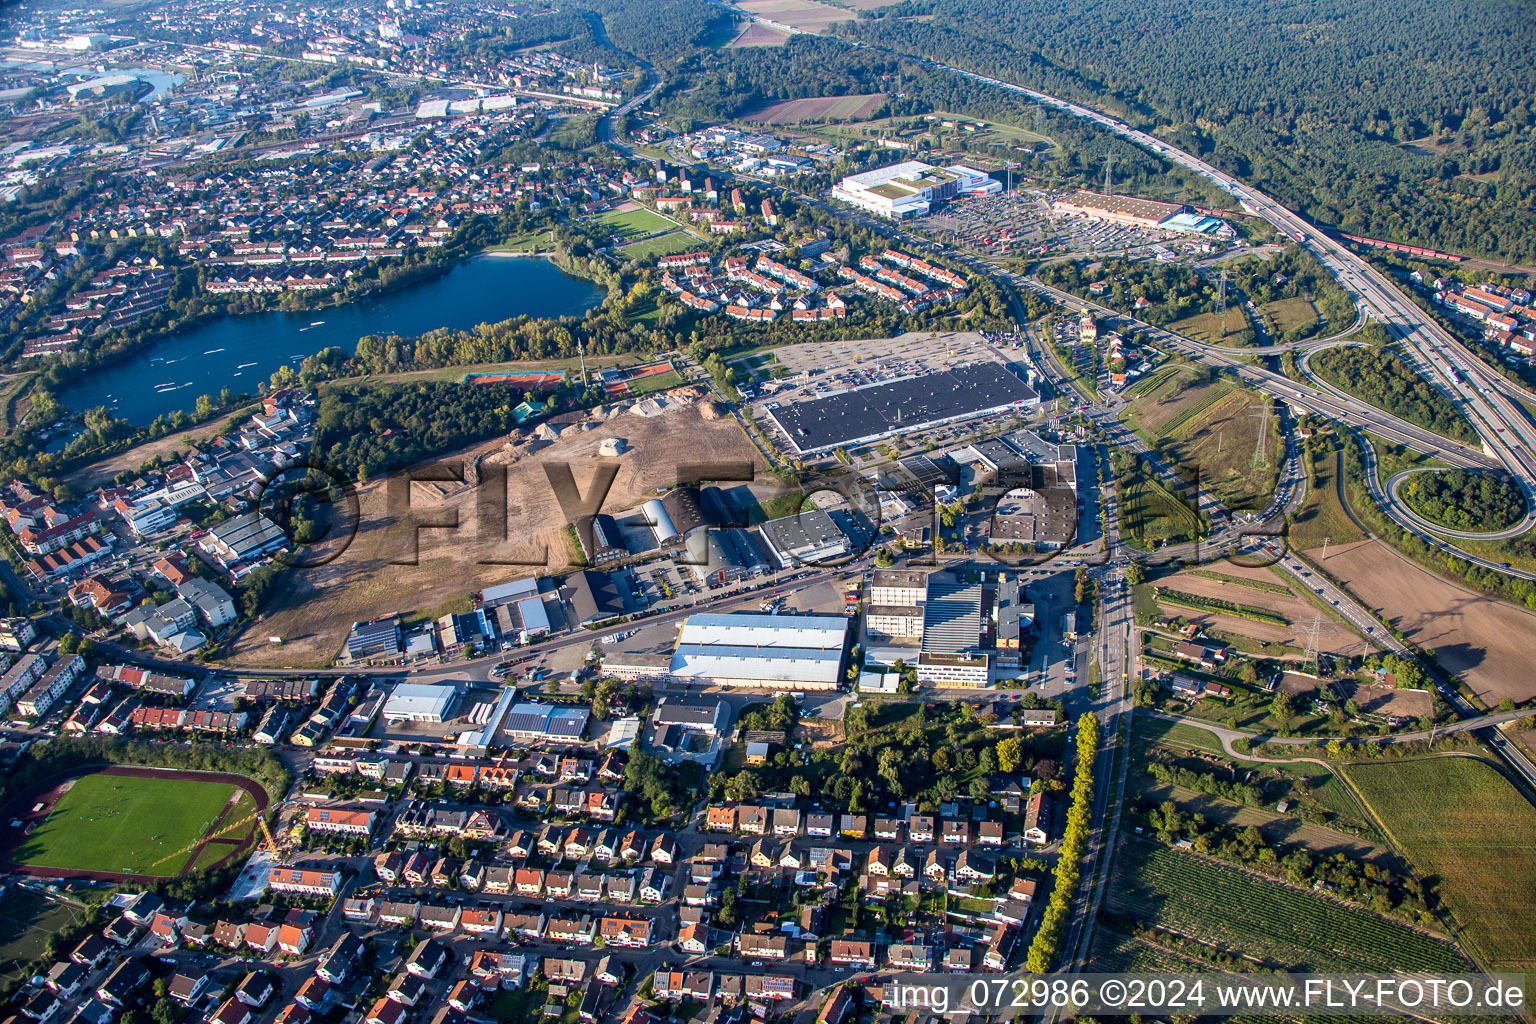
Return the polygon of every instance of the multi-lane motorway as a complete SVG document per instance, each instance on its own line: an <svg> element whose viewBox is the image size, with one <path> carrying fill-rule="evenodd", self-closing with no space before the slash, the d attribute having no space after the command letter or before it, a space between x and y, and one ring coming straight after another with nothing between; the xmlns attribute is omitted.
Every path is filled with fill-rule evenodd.
<svg viewBox="0 0 1536 1024"><path fill-rule="evenodd" d="M1528 494L1536 493L1536 426L1525 409L1505 393L1510 384L1440 326L1371 265L1272 198L1194 156L1106 114L1033 90L931 61L928 66L1031 97L1035 101L1101 125L1105 129L1199 175L1231 194L1244 208L1299 242L1328 269L1360 307L1423 358L1443 382L1458 398L1491 455L1521 481Z"/></svg>

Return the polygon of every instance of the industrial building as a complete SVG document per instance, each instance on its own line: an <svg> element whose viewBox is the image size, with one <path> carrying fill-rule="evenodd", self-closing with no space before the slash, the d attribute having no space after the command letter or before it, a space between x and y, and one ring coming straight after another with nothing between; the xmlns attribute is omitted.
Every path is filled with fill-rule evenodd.
<svg viewBox="0 0 1536 1024"><path fill-rule="evenodd" d="M961 165L939 168L921 161L907 161L844 177L832 191L833 198L881 217L898 220L927 215L934 204L966 194L982 194L1002 191L1002 184L983 172Z"/></svg>
<svg viewBox="0 0 1536 1024"><path fill-rule="evenodd" d="M581 738L589 718L589 711L579 707L560 707L542 704L518 703L506 711L501 723L502 732L514 741L528 743L551 741L576 741Z"/></svg>
<svg viewBox="0 0 1536 1024"><path fill-rule="evenodd" d="M1080 190L1053 203L1053 211L1128 226L1193 234L1227 234L1233 231L1224 221L1189 210L1183 205L1109 194Z"/></svg>
<svg viewBox="0 0 1536 1024"><path fill-rule="evenodd" d="M279 527L259 513L250 513L219 524L211 528L204 545L226 562L239 562L253 560L286 546L287 538Z"/></svg>
<svg viewBox="0 0 1536 1024"><path fill-rule="evenodd" d="M1055 551L1067 546L1075 539L1078 518L1075 494L1069 488L1052 486L1039 489L1017 488L1009 490L997 502L990 525L990 539L993 544L1023 544L1033 551Z"/></svg>
<svg viewBox="0 0 1536 1024"><path fill-rule="evenodd" d="M440 685L403 683L395 686L384 706L383 715L386 721L393 723L402 721L436 723L445 721L458 692L453 685Z"/></svg>
<svg viewBox="0 0 1536 1024"><path fill-rule="evenodd" d="M679 562L688 566L699 580L710 586L719 586L738 582L770 571L772 567L767 557L760 551L747 531L706 526L690 531L686 536L685 551L676 557Z"/></svg>
<svg viewBox="0 0 1536 1024"><path fill-rule="evenodd" d="M801 402L768 404L764 409L798 454L805 455L829 451L836 447L863 444L905 433L909 434L950 423L1038 406L1041 396L998 362L981 362L938 372L862 386Z"/></svg>
<svg viewBox="0 0 1536 1024"><path fill-rule="evenodd" d="M1003 575L998 581L995 593L995 607L993 617L995 659L999 667L1015 669L1022 667L1022 637L1032 628L1035 618L1034 604L1025 599L1024 591L1016 577Z"/></svg>
<svg viewBox="0 0 1536 1024"><path fill-rule="evenodd" d="M810 505L794 514L763 523L758 529L780 569L807 563L820 563L847 555L851 548L850 539L826 510Z"/></svg>
<svg viewBox="0 0 1536 1024"><path fill-rule="evenodd" d="M836 689L840 682L849 621L844 616L812 615L717 614L690 615L683 627L667 674L673 679L726 686L783 690Z"/></svg>
<svg viewBox="0 0 1536 1024"><path fill-rule="evenodd" d="M989 657L981 650L983 628L982 617L983 588L981 583L969 581L947 572L930 573L927 582L921 648L916 670L919 681L933 686L973 688L987 686L990 681Z"/></svg>
<svg viewBox="0 0 1536 1024"><path fill-rule="evenodd" d="M627 614L636 609L630 589L621 582L617 574L583 570L567 576L561 594L569 604L573 625L586 625Z"/></svg>
<svg viewBox="0 0 1536 1024"><path fill-rule="evenodd" d="M484 589L480 594L482 608L494 618L497 630L503 638L516 637L519 643L527 643L532 638L549 634L552 628L548 612L540 595L537 578L526 578Z"/></svg>
<svg viewBox="0 0 1536 1024"><path fill-rule="evenodd" d="M657 729L669 726L699 730L712 735L718 734L724 729L726 720L726 706L724 702L713 698L664 696L658 700L652 714L652 723Z"/></svg>
<svg viewBox="0 0 1536 1024"><path fill-rule="evenodd" d="M598 565L624 558L629 554L617 524L611 515L598 514L579 517L572 524L584 556L589 564Z"/></svg>
<svg viewBox="0 0 1536 1024"><path fill-rule="evenodd" d="M925 570L876 569L871 580L869 602L865 620L867 631L871 637L883 639L916 639L922 636L928 574Z"/></svg>
<svg viewBox="0 0 1536 1024"><path fill-rule="evenodd" d="M398 619L392 617L384 619L353 624L346 641L347 658L350 662L357 663L381 658L390 659L398 657L403 651L402 629Z"/></svg>

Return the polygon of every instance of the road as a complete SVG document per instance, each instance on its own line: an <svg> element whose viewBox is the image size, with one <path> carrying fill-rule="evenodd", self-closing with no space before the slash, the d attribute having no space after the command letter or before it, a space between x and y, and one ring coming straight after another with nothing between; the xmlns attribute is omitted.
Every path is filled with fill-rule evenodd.
<svg viewBox="0 0 1536 1024"><path fill-rule="evenodd" d="M1423 311L1379 270L1272 198L1194 156L1107 114L1040 92L929 60L927 66L1027 96L1042 104L1089 121L1204 178L1231 194L1248 212L1264 220L1308 250L1331 273L1365 315L1385 325L1389 333L1426 361L1438 382L1461 399L1459 405L1475 427L1486 450L1519 481L1529 500L1536 494L1536 427L1525 408L1509 397L1510 383Z"/></svg>

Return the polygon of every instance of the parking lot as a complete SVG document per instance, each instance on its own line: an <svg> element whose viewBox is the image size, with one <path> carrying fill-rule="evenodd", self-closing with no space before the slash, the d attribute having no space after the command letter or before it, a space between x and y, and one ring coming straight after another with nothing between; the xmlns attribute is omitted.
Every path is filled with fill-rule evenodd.
<svg viewBox="0 0 1536 1024"><path fill-rule="evenodd" d="M997 360L995 353L980 334L972 332L939 333L906 333L895 338L821 343L775 349L775 358L787 371L792 382L782 386L769 397L770 401L802 400L894 379L942 371L957 366Z"/></svg>
<svg viewBox="0 0 1536 1024"><path fill-rule="evenodd" d="M956 247L998 255L1040 256L1050 253L1118 252L1157 245L1170 252L1187 247L1193 255L1200 246L1170 238L1170 232L1097 221L1074 215L1057 216L1050 207L1051 192L1020 186L1009 192L965 197L944 205L939 211L917 222L940 242Z"/></svg>

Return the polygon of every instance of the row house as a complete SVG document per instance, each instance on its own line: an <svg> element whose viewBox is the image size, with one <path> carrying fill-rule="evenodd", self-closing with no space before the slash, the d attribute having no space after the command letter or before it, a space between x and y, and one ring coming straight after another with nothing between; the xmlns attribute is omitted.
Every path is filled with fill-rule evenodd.
<svg viewBox="0 0 1536 1024"><path fill-rule="evenodd" d="M268 888L275 893L333 897L340 888L341 876L340 870L308 867L283 867L275 866L269 869Z"/></svg>
<svg viewBox="0 0 1536 1024"><path fill-rule="evenodd" d="M323 807L306 808L305 825L308 830L313 831L354 836L366 838L372 833L376 812L359 809Z"/></svg>

